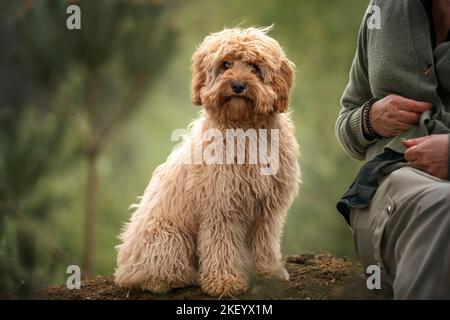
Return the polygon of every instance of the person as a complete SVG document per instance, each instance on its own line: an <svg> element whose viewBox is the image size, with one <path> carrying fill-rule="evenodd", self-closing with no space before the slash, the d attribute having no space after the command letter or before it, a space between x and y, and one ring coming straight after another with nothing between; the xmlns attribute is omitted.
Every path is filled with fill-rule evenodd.
<svg viewBox="0 0 450 320"><path fill-rule="evenodd" d="M449 179L450 85L450 0L373 0L370 4L360 27L356 53L349 75L349 81L341 100L342 107L336 123L336 135L345 152L352 158L365 161L350 188L338 202L337 207L351 226L357 254L364 267L379 265L382 271L382 282L392 290L394 299L450 299L450 183Z"/></svg>

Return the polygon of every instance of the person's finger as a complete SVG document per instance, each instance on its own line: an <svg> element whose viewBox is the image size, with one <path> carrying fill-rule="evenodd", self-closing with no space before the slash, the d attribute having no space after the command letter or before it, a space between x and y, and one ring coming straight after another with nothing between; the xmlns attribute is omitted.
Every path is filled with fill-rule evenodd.
<svg viewBox="0 0 450 320"><path fill-rule="evenodd" d="M402 131L402 132L407 130L411 128L412 126L413 128L413 124L406 123L401 121L397 121L396 125L395 123L395 128Z"/></svg>
<svg viewBox="0 0 450 320"><path fill-rule="evenodd" d="M398 104L398 108L402 110L413 112L422 113L432 108L432 104L427 102L418 101L399 96L398 95L396 102Z"/></svg>
<svg viewBox="0 0 450 320"><path fill-rule="evenodd" d="M423 170L423 167L420 165L419 164L417 160L410 162L411 167L412 167L419 170Z"/></svg>
<svg viewBox="0 0 450 320"><path fill-rule="evenodd" d="M410 148L419 144L428 139L429 136L426 136L422 137L411 139L401 141L401 142L406 148Z"/></svg>
<svg viewBox="0 0 450 320"><path fill-rule="evenodd" d="M417 124L419 121L420 117L420 113L408 111L400 109L397 112L398 117L399 121L409 124Z"/></svg>
<svg viewBox="0 0 450 320"><path fill-rule="evenodd" d="M417 148L416 146L413 146L406 150L406 151L404 155L405 159L409 162L411 162L416 161L418 157L418 153Z"/></svg>
<svg viewBox="0 0 450 320"><path fill-rule="evenodd" d="M394 136L399 135L405 132L410 129L413 125L408 124L400 122L396 122L396 123L391 125L387 130Z"/></svg>

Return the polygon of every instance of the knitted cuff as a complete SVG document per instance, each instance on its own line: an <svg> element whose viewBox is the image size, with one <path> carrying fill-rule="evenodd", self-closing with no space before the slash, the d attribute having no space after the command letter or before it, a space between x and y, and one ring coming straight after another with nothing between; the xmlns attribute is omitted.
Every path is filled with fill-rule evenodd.
<svg viewBox="0 0 450 320"><path fill-rule="evenodd" d="M348 129L350 133L350 137L349 138L356 144L363 148L365 148L370 145L373 141L374 140L369 140L365 138L363 131L363 125L362 121L363 121L362 115L364 107L361 107L353 111L353 113L349 116L348 123Z"/></svg>

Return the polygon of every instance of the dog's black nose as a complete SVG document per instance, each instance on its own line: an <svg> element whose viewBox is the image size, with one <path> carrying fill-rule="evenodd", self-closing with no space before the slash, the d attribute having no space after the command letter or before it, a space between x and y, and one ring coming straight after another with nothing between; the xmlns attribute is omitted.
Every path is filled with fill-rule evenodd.
<svg viewBox="0 0 450 320"><path fill-rule="evenodd" d="M232 91L237 94L241 93L242 92L246 89L246 85L243 82L239 81L232 81L231 84Z"/></svg>

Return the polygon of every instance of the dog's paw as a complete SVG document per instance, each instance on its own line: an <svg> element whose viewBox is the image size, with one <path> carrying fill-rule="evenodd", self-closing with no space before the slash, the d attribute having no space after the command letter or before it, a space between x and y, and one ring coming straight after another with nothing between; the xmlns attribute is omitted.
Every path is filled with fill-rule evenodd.
<svg viewBox="0 0 450 320"><path fill-rule="evenodd" d="M287 271L284 267L280 267L276 274L275 272L275 277L276 277L284 281L289 281L289 273Z"/></svg>
<svg viewBox="0 0 450 320"><path fill-rule="evenodd" d="M161 294L169 292L172 288L173 287L169 284L163 281L146 281L140 285L142 291L149 291L156 294Z"/></svg>
<svg viewBox="0 0 450 320"><path fill-rule="evenodd" d="M279 279L283 281L289 281L289 275L287 271L283 266L278 266L280 267L272 268L257 268L256 272L260 277L265 278L275 278Z"/></svg>
<svg viewBox="0 0 450 320"><path fill-rule="evenodd" d="M212 279L203 279L201 285L202 290L207 294L214 297L232 297L240 294L248 290L248 284L245 278L241 276L233 275L222 275Z"/></svg>

